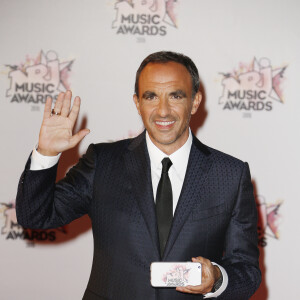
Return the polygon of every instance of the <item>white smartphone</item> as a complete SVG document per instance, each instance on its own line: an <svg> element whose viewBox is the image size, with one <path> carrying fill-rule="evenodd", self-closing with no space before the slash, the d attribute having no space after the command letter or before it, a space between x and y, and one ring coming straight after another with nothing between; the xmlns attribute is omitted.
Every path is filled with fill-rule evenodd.
<svg viewBox="0 0 300 300"><path fill-rule="evenodd" d="M202 267L200 263L192 262L152 262L150 268L150 275L151 279L150 279L152 287L174 287L191 285L194 286L201 284L202 271Z"/></svg>

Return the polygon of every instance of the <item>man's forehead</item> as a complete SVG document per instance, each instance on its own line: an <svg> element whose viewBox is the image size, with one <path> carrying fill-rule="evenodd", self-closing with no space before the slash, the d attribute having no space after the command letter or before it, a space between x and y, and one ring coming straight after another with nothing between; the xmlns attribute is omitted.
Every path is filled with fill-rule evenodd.
<svg viewBox="0 0 300 300"><path fill-rule="evenodd" d="M191 87L192 79L190 74L184 65L172 61L165 63L148 63L142 71L139 80L139 86L142 87L146 85L150 85L167 86L176 85L180 84L187 87L187 88Z"/></svg>
<svg viewBox="0 0 300 300"><path fill-rule="evenodd" d="M141 75L147 73L149 74L154 73L163 73L174 72L174 70L177 70L181 72L189 74L189 73L186 67L182 64L177 62L171 61L167 62L151 62L147 64L144 68L141 73Z"/></svg>

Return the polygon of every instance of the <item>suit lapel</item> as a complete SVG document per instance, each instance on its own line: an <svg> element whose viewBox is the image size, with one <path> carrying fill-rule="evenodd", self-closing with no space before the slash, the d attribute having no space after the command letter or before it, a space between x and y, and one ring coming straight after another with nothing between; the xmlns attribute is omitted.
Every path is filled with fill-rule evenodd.
<svg viewBox="0 0 300 300"><path fill-rule="evenodd" d="M125 164L129 174L131 180L138 204L146 224L152 240L156 253L159 260L159 245L155 208L153 193L152 183L151 178L151 172L150 161L146 144L145 131L132 141L128 148L129 151L125 154Z"/></svg>
<svg viewBox="0 0 300 300"><path fill-rule="evenodd" d="M196 203L197 202L201 201L201 191L205 182L212 162L209 149L204 145L193 135L193 142L190 154L186 173L184 181L178 203L176 208L170 233L166 246L164 254L162 259L165 259L172 248L179 234L182 227L183 226Z"/></svg>

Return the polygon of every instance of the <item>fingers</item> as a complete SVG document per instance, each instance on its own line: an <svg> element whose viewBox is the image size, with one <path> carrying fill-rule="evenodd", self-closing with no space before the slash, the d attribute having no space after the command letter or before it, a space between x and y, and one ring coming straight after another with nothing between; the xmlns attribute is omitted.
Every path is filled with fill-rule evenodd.
<svg viewBox="0 0 300 300"><path fill-rule="evenodd" d="M201 286L187 286L185 287L176 287L176 290L180 292L194 294L203 294Z"/></svg>
<svg viewBox="0 0 300 300"><path fill-rule="evenodd" d="M191 261L201 263L202 267L202 276L201 285L193 286L177 287L176 290L180 292L194 294L205 294L211 291L212 288L214 283L214 277L213 275L214 267L211 263L210 260L200 256L191 259L193 260Z"/></svg>
<svg viewBox="0 0 300 300"><path fill-rule="evenodd" d="M180 292L194 294L205 294L211 291L212 286L210 286L204 283L200 284L202 285L193 286L177 287L176 286L176 290Z"/></svg>
<svg viewBox="0 0 300 300"><path fill-rule="evenodd" d="M65 97L65 93L60 93L57 98L55 103L54 110L55 112L60 113L61 113L63 102Z"/></svg>
<svg viewBox="0 0 300 300"><path fill-rule="evenodd" d="M78 116L80 108L80 104L81 100L77 95L74 100L74 101L71 111L69 115L69 119L72 121L73 125L74 125Z"/></svg>
<svg viewBox="0 0 300 300"><path fill-rule="evenodd" d="M51 115L52 99L51 97L47 97L44 109L44 112L43 119L46 119L50 117Z"/></svg>
<svg viewBox="0 0 300 300"><path fill-rule="evenodd" d="M194 262L198 262L202 264L206 264L210 262L209 260L200 256L199 256L195 258L193 256L192 261Z"/></svg>
<svg viewBox="0 0 300 300"><path fill-rule="evenodd" d="M62 103L61 114L61 116L66 117L67 117L70 111L71 101L72 96L72 92L68 90L65 94L64 99Z"/></svg>
<svg viewBox="0 0 300 300"><path fill-rule="evenodd" d="M90 130L88 129L83 129L81 130L77 133L78 134L73 135L71 139L70 140L70 148L72 148L76 146L88 133L89 135Z"/></svg>
<svg viewBox="0 0 300 300"><path fill-rule="evenodd" d="M75 97L73 106L70 113L72 93L69 89L66 93L61 92L58 96L55 103L54 110L56 112L60 115L64 117L69 117L73 124L74 125L76 120L78 116L80 105L80 99L79 97ZM47 116L51 116L51 105L47 107Z"/></svg>

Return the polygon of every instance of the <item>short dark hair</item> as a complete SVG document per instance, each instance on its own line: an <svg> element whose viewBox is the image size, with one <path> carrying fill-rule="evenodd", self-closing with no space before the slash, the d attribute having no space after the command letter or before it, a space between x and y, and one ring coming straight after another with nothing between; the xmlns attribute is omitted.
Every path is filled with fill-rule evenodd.
<svg viewBox="0 0 300 300"><path fill-rule="evenodd" d="M198 70L196 66L192 60L188 57L180 53L173 52L169 51L159 51L161 52L156 52L151 54L144 59L138 69L136 73L135 86L135 93L139 98L139 89L138 85L141 72L145 68L148 63L163 63L174 62L179 63L186 67L191 76L193 89L192 94L193 99L195 95L199 90L200 84L200 80Z"/></svg>

